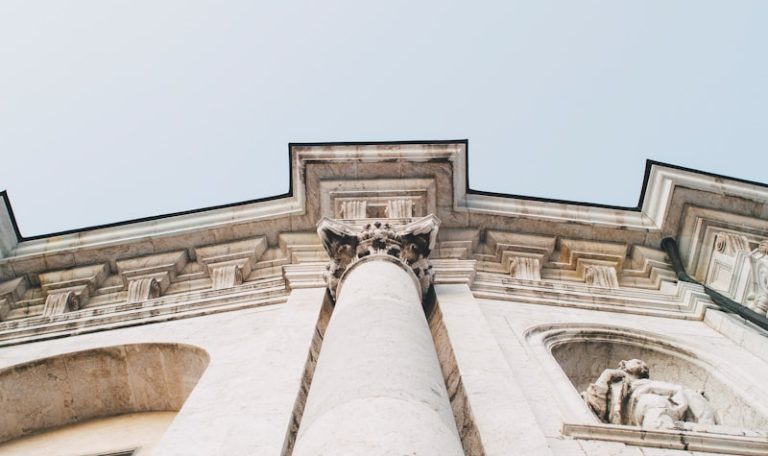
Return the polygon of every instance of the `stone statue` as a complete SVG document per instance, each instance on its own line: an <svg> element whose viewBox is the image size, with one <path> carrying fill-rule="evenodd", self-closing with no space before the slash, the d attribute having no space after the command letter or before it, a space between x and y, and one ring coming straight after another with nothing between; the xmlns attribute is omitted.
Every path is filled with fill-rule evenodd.
<svg viewBox="0 0 768 456"><path fill-rule="evenodd" d="M637 359L620 362L618 369L605 369L596 382L591 384L582 395L593 412L605 423L625 425L634 425L652 429L681 429L689 427L683 423L698 423L705 426L718 424L716 413L702 392L693 391L677 384L649 379L649 369L646 363Z"/></svg>

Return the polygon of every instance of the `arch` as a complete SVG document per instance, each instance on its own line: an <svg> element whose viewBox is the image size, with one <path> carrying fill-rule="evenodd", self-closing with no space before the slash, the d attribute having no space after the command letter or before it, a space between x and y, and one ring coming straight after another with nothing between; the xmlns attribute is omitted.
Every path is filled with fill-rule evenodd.
<svg viewBox="0 0 768 456"><path fill-rule="evenodd" d="M0 370L0 443L48 429L92 419L139 412L178 411L197 383L209 363L209 356L204 350L190 345L163 343L148 343L105 347L63 354L12 366Z"/></svg>
<svg viewBox="0 0 768 456"><path fill-rule="evenodd" d="M635 358L644 360L650 367L651 378L678 383L694 390L702 390L719 414L722 426L747 429L765 429L768 425L768 409L754 397L755 384L737 370L727 365L727 360L717 359L712 353L703 353L699 350L662 335L630 328L595 324L556 324L538 326L528 330L526 336L544 346L577 393L584 391L606 368L616 368L621 360ZM583 409L588 409L585 403Z"/></svg>

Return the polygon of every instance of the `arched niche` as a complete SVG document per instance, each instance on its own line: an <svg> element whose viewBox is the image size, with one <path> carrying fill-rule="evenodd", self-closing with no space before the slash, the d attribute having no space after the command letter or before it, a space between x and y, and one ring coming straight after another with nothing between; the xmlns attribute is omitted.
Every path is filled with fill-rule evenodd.
<svg viewBox="0 0 768 456"><path fill-rule="evenodd" d="M750 398L744 393L750 388L746 380L735 375L726 373L729 367L708 357L684 348L662 336L625 328L603 327L581 327L553 326L538 328L530 333L541 339L577 392L583 392L605 369L616 368L621 360L641 359L649 365L651 378L679 384L691 389L704 391L707 398L718 412L722 425L737 428L759 430L768 428L765 408L758 398Z"/></svg>
<svg viewBox="0 0 768 456"><path fill-rule="evenodd" d="M178 411L200 378L209 363L209 357L204 350L190 345L154 343L113 346L69 353L12 366L0 370L0 443L45 430L93 419L142 412Z"/></svg>

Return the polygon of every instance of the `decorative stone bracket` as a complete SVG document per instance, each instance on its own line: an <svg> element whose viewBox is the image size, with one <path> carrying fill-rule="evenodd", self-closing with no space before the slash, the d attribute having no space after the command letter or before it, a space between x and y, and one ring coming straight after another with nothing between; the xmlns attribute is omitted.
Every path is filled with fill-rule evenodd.
<svg viewBox="0 0 768 456"><path fill-rule="evenodd" d="M65 313L79 310L82 301L80 295L88 295L84 286L68 289L58 289L48 294L44 306L42 315L46 317L50 316L61 315Z"/></svg>
<svg viewBox="0 0 768 456"><path fill-rule="evenodd" d="M96 264L72 269L46 272L39 275L42 292L46 298L43 311L44 316L58 315L67 312L79 310L81 306L85 305L91 295L92 297L96 290L108 275L108 264Z"/></svg>
<svg viewBox="0 0 768 456"><path fill-rule="evenodd" d="M128 295L127 302L141 302L159 297L161 294L162 289L161 284L169 281L168 279L164 279L165 275L158 277L148 276L131 278L128 283Z"/></svg>
<svg viewBox="0 0 768 456"><path fill-rule="evenodd" d="M117 261L117 269L127 291L127 303L140 302L160 297L182 271L188 262L187 252L182 250Z"/></svg>
<svg viewBox="0 0 768 456"><path fill-rule="evenodd" d="M318 224L317 232L330 259L325 279L331 293L335 298L341 277L350 266L360 259L373 255L386 255L399 259L411 269L420 282L422 292L426 293L433 281L433 271L428 257L435 245L440 220L435 216L430 215L404 226L394 228L387 223L378 221L364 226L361 230L353 226L328 218L323 218Z"/></svg>
<svg viewBox="0 0 768 456"><path fill-rule="evenodd" d="M528 280L541 280L541 274L542 262L540 257L532 256L520 256L512 256L509 261L510 274L513 278Z"/></svg>
<svg viewBox="0 0 768 456"><path fill-rule="evenodd" d="M590 286L604 288L615 289L619 288L617 272L616 267L612 265L592 264L585 264L584 269L584 273L585 283Z"/></svg>
<svg viewBox="0 0 768 456"><path fill-rule="evenodd" d="M213 289L221 289L230 288L241 284L248 277L267 248L267 242L264 236L228 243L196 248L197 261L204 266L211 278Z"/></svg>

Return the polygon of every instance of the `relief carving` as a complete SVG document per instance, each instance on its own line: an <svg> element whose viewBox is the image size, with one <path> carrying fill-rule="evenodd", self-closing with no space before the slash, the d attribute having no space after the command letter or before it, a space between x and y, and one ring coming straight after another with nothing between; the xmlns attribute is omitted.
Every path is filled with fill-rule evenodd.
<svg viewBox="0 0 768 456"><path fill-rule="evenodd" d="M745 303L748 307L755 311L764 315L768 312L768 240L765 240L760 243L758 248L750 254L751 271L749 289L752 291L747 295Z"/></svg>
<svg viewBox="0 0 768 456"><path fill-rule="evenodd" d="M212 289L223 289L237 286L243 283L243 265L236 263L228 263L230 264L217 265L213 265L210 267L212 280Z"/></svg>
<svg viewBox="0 0 768 456"><path fill-rule="evenodd" d="M330 260L325 278L331 292L334 296L340 279L349 266L359 259L373 255L386 255L397 258L410 267L418 279L424 293L432 283L434 274L428 257L435 245L439 223L435 216L431 215L397 229L387 223L378 221L366 225L361 229L327 218L321 219L317 230Z"/></svg>
<svg viewBox="0 0 768 456"><path fill-rule="evenodd" d="M717 234L715 242L715 250L719 253L725 254L731 256L735 255L738 251L750 251L749 242L746 236L733 233L724 232Z"/></svg>
<svg viewBox="0 0 768 456"><path fill-rule="evenodd" d="M161 293L161 285L155 277L144 277L130 280L128 286L128 297L127 302L131 303L134 302L140 302L159 297Z"/></svg>
<svg viewBox="0 0 768 456"><path fill-rule="evenodd" d="M678 384L649 379L649 369L646 363L637 359L620 362L618 369L607 369L582 394L587 404L600 420L610 424L639 426L648 429L691 429L686 423L697 423L696 431L708 431L707 426L718 425L717 414L702 392L693 391Z"/></svg>
<svg viewBox="0 0 768 456"><path fill-rule="evenodd" d="M413 200L401 199L387 201L387 205L385 209L385 213L386 217L391 218L413 218L414 204Z"/></svg>
<svg viewBox="0 0 768 456"><path fill-rule="evenodd" d="M510 272L511 276L518 279L531 280L541 280L541 263L538 257L531 257L517 256L510 259Z"/></svg>
<svg viewBox="0 0 768 456"><path fill-rule="evenodd" d="M585 268L585 281L587 285L604 288L617 289L619 286L616 268L612 266L596 265L587 265Z"/></svg>
<svg viewBox="0 0 768 456"><path fill-rule="evenodd" d="M65 314L63 313L79 310L80 306L80 298L74 291L58 290L55 292L50 293L47 297L44 305L43 316L51 316Z"/></svg>
<svg viewBox="0 0 768 456"><path fill-rule="evenodd" d="M340 210L341 212L341 218L348 219L363 219L367 218L367 200L360 200L358 201L348 201L342 202Z"/></svg>

